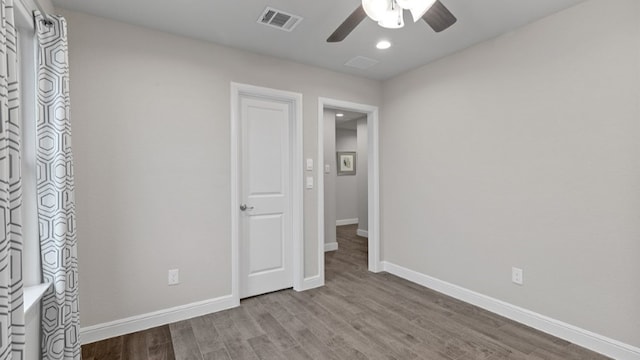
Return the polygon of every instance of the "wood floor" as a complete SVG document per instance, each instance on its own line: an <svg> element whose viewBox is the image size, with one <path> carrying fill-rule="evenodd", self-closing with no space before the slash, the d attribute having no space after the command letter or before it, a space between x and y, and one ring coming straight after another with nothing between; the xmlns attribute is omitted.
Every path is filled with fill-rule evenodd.
<svg viewBox="0 0 640 360"><path fill-rule="evenodd" d="M339 251L326 253L326 286L305 292L287 290L243 300L241 307L149 330L83 346L83 360L114 359L176 359L180 360L241 359L370 359L494 360L505 359L524 360L607 359L602 356L572 344L388 274L372 274L367 271L367 239L355 235L356 227L352 225L338 227Z"/></svg>

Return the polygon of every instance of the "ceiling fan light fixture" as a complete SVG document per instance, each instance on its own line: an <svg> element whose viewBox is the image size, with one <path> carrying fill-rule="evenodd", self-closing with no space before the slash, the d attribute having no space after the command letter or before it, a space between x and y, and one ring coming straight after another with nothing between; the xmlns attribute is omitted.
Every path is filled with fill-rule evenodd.
<svg viewBox="0 0 640 360"><path fill-rule="evenodd" d="M409 8L413 18L414 22L416 22L421 19L430 8L435 4L436 0L415 0L411 2L414 2L413 6Z"/></svg>
<svg viewBox="0 0 640 360"><path fill-rule="evenodd" d="M437 34L449 28L457 22L455 15L441 2L437 0L361 0L361 5L356 8L336 29L327 39L327 43L334 43L342 41L363 21L368 17L378 23L380 26L388 28L400 28L404 26L403 13L404 10L409 10L414 21L424 20Z"/></svg>
<svg viewBox="0 0 640 360"><path fill-rule="evenodd" d="M392 29L396 29L404 27L403 10L401 7L394 3L394 8L390 9L385 13L384 13L383 17L378 20L378 24L382 27Z"/></svg>
<svg viewBox="0 0 640 360"><path fill-rule="evenodd" d="M420 3L424 2L426 0L396 0L397 4L404 9L410 9L414 7L420 6Z"/></svg>
<svg viewBox="0 0 640 360"><path fill-rule="evenodd" d="M381 19L390 8L390 4L389 0L362 0L362 6L364 10L368 17L375 21L380 21Z"/></svg>

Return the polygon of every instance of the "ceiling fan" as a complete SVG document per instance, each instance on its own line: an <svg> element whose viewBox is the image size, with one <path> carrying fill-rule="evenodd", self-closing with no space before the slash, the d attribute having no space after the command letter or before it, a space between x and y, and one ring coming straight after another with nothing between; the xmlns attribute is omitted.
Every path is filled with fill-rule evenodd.
<svg viewBox="0 0 640 360"><path fill-rule="evenodd" d="M329 37L326 41L330 43L343 41L367 16L377 22L381 26L387 28L400 28L404 26L403 11L409 10L415 23L422 18L435 32L440 32L452 26L458 19L438 0L362 0L362 4L351 13L347 18Z"/></svg>

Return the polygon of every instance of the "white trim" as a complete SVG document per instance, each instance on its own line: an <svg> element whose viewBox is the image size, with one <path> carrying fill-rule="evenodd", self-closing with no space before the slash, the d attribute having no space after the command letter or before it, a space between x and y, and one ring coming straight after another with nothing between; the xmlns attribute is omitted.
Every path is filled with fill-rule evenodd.
<svg viewBox="0 0 640 360"><path fill-rule="evenodd" d="M239 148L238 150L239 143L238 139L240 135L239 128L239 113L238 108L240 93L239 85L231 83L231 106L230 111L231 115L230 134L230 142L231 146L230 151L230 187L231 205L230 209L231 219L231 259L232 297L239 302L239 275L240 271L239 266L239 214L236 213L239 208L239 188L238 184L239 180Z"/></svg>
<svg viewBox="0 0 640 360"><path fill-rule="evenodd" d="M294 150L292 168L293 174L293 182L292 186L293 194L292 200L293 206L292 220L294 225L294 230L293 235L294 239L293 243L294 251L294 263L293 267L294 275L293 287L295 291L300 291L304 285L304 258L305 254L304 233L304 204L303 199L304 195L303 182L304 177L303 154L303 140L304 136L303 129L303 95L298 93L286 93L293 97L296 109L294 125L294 129L292 129L293 139L292 145Z"/></svg>
<svg viewBox="0 0 640 360"><path fill-rule="evenodd" d="M81 344L86 344L143 330L176 322L232 308L239 306L239 302L234 299L232 295L228 295L220 297L202 301L130 317L105 323L80 328L80 336Z"/></svg>
<svg viewBox="0 0 640 360"><path fill-rule="evenodd" d="M383 260L382 264L384 271L418 284L487 310L552 335L568 341L591 350L619 360L640 360L640 348L609 338L575 326L517 306L473 291L394 264Z"/></svg>
<svg viewBox="0 0 640 360"><path fill-rule="evenodd" d="M232 298L239 303L239 272L239 189L238 182L240 178L240 170L238 166L239 158L239 139L240 133L239 104L240 96L244 94L283 101L291 103L294 113L292 128L290 132L293 152L291 168L292 205L293 267L293 289L300 292L304 285L304 245L303 208L303 109L303 94L231 82L231 113L230 122L231 150L231 233L232 249L231 253L232 273Z"/></svg>
<svg viewBox="0 0 640 360"><path fill-rule="evenodd" d="M357 229L357 235L363 237L367 237L368 239L368 232L367 230Z"/></svg>
<svg viewBox="0 0 640 360"><path fill-rule="evenodd" d="M318 172L317 181L317 263L317 274L319 286L323 286L325 279L324 253L325 233L325 226L324 209L325 205L324 198L324 175L323 171L324 165L324 105L321 99L318 102L317 129L317 140L318 156L316 168Z"/></svg>
<svg viewBox="0 0 640 360"><path fill-rule="evenodd" d="M380 248L380 224L379 169L379 124L378 109L376 108L367 115L368 141L368 230L368 259L369 271L374 272L378 272L382 271Z"/></svg>
<svg viewBox="0 0 640 360"><path fill-rule="evenodd" d="M318 164L324 164L324 107L367 113L368 153L368 221L369 225L368 248L368 270L372 272L381 272L380 253L380 210L379 187L379 126L378 107L321 97L318 100ZM318 254L319 272L324 277L324 253L322 249L324 237L324 187L323 176L319 176L317 197L318 227L318 237L319 249Z"/></svg>
<svg viewBox="0 0 640 360"><path fill-rule="evenodd" d="M33 15L33 11L38 10L35 6L32 1L20 0L14 1L14 15L18 31L28 30L32 32L32 35L35 34L35 23Z"/></svg>
<svg viewBox="0 0 640 360"><path fill-rule="evenodd" d="M304 279L302 288L301 289L296 291L304 291L324 286L324 276L318 275L314 275L316 276L309 277Z"/></svg>
<svg viewBox="0 0 640 360"><path fill-rule="evenodd" d="M26 10L31 14L38 9L36 3L36 2L40 4L44 11L48 12L50 14L54 14L55 10L53 3L49 0L17 0L13 5L16 6L22 7Z"/></svg>
<svg viewBox="0 0 640 360"><path fill-rule="evenodd" d="M47 290L53 285L49 282L31 286L27 286L23 288L23 297L24 311L27 315L39 306L41 298L42 298Z"/></svg>
<svg viewBox="0 0 640 360"><path fill-rule="evenodd" d="M353 218L355 219L350 219L336 220L336 226L340 226L357 224L359 223L359 219L357 218Z"/></svg>
<svg viewBox="0 0 640 360"><path fill-rule="evenodd" d="M338 249L338 242L334 242L330 243L325 243L324 246L324 251L326 252L337 251Z"/></svg>

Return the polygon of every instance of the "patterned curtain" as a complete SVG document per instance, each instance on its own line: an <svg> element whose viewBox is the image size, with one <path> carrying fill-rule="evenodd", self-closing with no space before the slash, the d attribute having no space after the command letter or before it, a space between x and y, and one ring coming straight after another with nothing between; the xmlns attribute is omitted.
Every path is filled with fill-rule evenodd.
<svg viewBox="0 0 640 360"><path fill-rule="evenodd" d="M52 23L46 23L40 13L36 13L37 34L39 43L37 140L36 158L38 171L37 186L38 211L43 279L53 284L53 288L44 295L42 302L42 360L65 359L80 359L77 254L73 171L73 162L71 148L71 126L69 118L70 103L68 86L69 79L66 22L62 17L50 16Z"/></svg>
<svg viewBox="0 0 640 360"><path fill-rule="evenodd" d="M24 310L23 303L21 214L22 199L21 184L21 136L20 127L17 49L16 32L13 13L13 0L2 0L0 8L0 210L3 221L0 233L0 359L24 359Z"/></svg>

